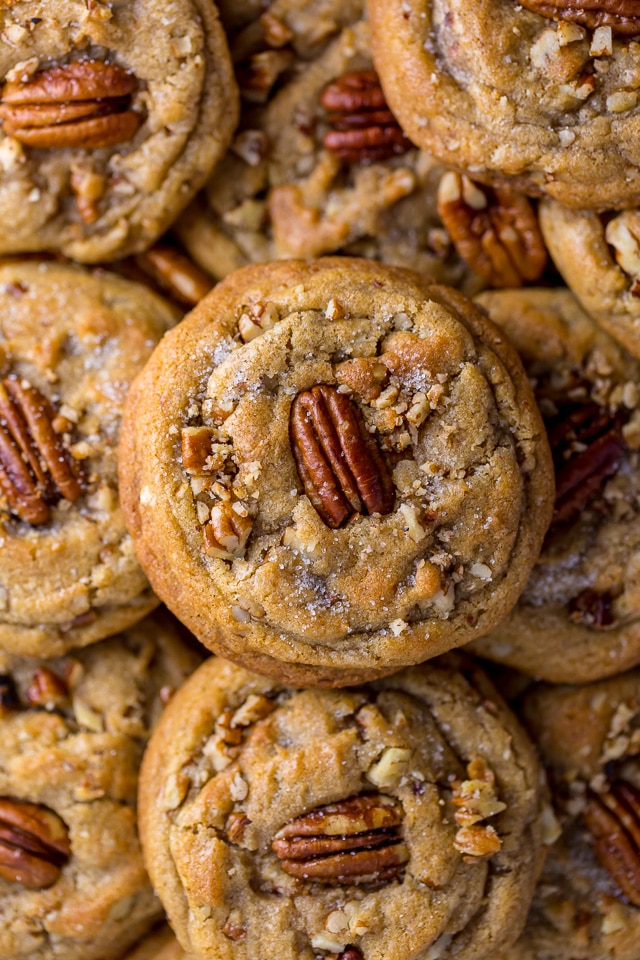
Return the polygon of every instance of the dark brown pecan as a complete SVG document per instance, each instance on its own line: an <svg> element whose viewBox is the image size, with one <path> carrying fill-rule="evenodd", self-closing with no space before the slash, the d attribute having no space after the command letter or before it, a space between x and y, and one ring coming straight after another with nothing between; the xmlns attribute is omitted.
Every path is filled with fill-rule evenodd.
<svg viewBox="0 0 640 960"><path fill-rule="evenodd" d="M608 871L623 892L635 906L640 907L640 791L625 780L612 784L608 792L600 794L591 793L588 798L584 816L586 824L594 840L594 850L603 867Z"/></svg>
<svg viewBox="0 0 640 960"><path fill-rule="evenodd" d="M272 843L283 870L294 877L339 885L387 881L399 876L410 854L398 831L404 814L398 802L382 795L366 795L354 797L316 809L284 826L276 835Z"/></svg>
<svg viewBox="0 0 640 960"><path fill-rule="evenodd" d="M82 495L82 480L79 468L52 427L57 414L47 398L27 381L8 376L0 384L0 489L6 498L10 511L24 521L33 525L42 524L49 519L49 503L64 498L74 503Z"/></svg>
<svg viewBox="0 0 640 960"><path fill-rule="evenodd" d="M339 955L338 960L363 960L362 954L358 948L354 947L349 947Z"/></svg>
<svg viewBox="0 0 640 960"><path fill-rule="evenodd" d="M345 74L325 88L321 98L322 105L328 112L328 121L332 129L327 132L323 139L323 146L347 163L382 161L409 151L413 146L404 134L388 106L376 71L365 70Z"/></svg>
<svg viewBox="0 0 640 960"><path fill-rule="evenodd" d="M587 403L560 417L549 429L549 439L553 454L556 473L556 506L553 521L554 526L569 522L578 516L600 491L606 479L616 473L624 456L625 445L620 424L608 411L594 403Z"/></svg>
<svg viewBox="0 0 640 960"><path fill-rule="evenodd" d="M41 889L49 886L57 880L61 869L69 859L71 852L67 828L61 819L53 812L44 806L0 796L0 877L32 889Z"/></svg>
<svg viewBox="0 0 640 960"><path fill-rule="evenodd" d="M290 421L290 440L299 475L306 493L319 515L328 526L336 529L355 513L389 513L393 508L395 497L392 479L384 459L367 429L358 407L348 397L330 385L319 385L297 395L292 405Z"/></svg>
<svg viewBox="0 0 640 960"><path fill-rule="evenodd" d="M531 0L520 0L522 6L549 19L570 21L581 24L591 29L603 26L611 27L614 34L632 36L640 34L640 13L637 0L577 0Z"/></svg>
<svg viewBox="0 0 640 960"><path fill-rule="evenodd" d="M14 680L10 674L0 674L0 710L14 710L20 708L20 701L17 689Z"/></svg>
<svg viewBox="0 0 640 960"><path fill-rule="evenodd" d="M585 589L569 601L569 617L573 622L586 625L596 629L607 629L616 625L616 620L612 608L614 597L610 592L600 593L591 589Z"/></svg>
<svg viewBox="0 0 640 960"><path fill-rule="evenodd" d="M438 191L438 212L461 258L481 277L493 287L518 287L538 280L543 273L547 260L546 250L539 227L535 209L528 198L506 187L491 188L479 185L465 176L448 170L441 179Z"/></svg>
<svg viewBox="0 0 640 960"><path fill-rule="evenodd" d="M141 125L142 117L131 109L131 97L136 85L135 77L118 66L100 61L82 60L46 69L25 80L6 82L0 98L0 116L3 121L4 132L28 146L39 148L79 148L92 149L114 145L130 139Z"/></svg>

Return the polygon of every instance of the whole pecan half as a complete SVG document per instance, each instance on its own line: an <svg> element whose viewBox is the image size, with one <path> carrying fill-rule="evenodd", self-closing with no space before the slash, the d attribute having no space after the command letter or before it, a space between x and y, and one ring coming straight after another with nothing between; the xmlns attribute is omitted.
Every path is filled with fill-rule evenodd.
<svg viewBox="0 0 640 960"><path fill-rule="evenodd" d="M74 503L82 494L82 480L79 468L52 427L57 413L46 397L27 381L8 376L0 384L0 489L7 501L10 511L24 521L33 525L45 523L49 518L50 512L48 504L64 498Z"/></svg>
<svg viewBox="0 0 640 960"><path fill-rule="evenodd" d="M519 0L522 6L549 19L570 21L581 24L591 29L603 26L611 27L614 34L632 36L640 34L640 13L637 0L565 0Z"/></svg>
<svg viewBox="0 0 640 960"><path fill-rule="evenodd" d="M608 629L616 625L616 619L613 612L612 605L615 598L610 592L600 592L590 589L585 589L569 601L568 608L571 621L601 630Z"/></svg>
<svg viewBox="0 0 640 960"><path fill-rule="evenodd" d="M549 440L553 454L556 471L556 505L552 525L556 526L574 520L600 491L606 479L616 472L624 456L625 445L619 422L605 409L594 403L586 403L562 415L549 428Z"/></svg>
<svg viewBox="0 0 640 960"><path fill-rule="evenodd" d="M75 148L92 149L114 145L129 140L136 132L142 121L140 114L130 109L132 93L136 85L135 77L117 65L91 60L82 60L49 68L24 81L6 82L0 98L0 117L3 121L4 132L28 146L38 148Z"/></svg>
<svg viewBox="0 0 640 960"><path fill-rule="evenodd" d="M546 250L539 227L535 209L527 197L506 187L482 187L467 177L448 170L440 180L437 199L438 213L460 256L475 272L493 287L517 287L537 281L543 273L547 260Z"/></svg>
<svg viewBox="0 0 640 960"><path fill-rule="evenodd" d="M382 795L361 795L319 808L287 824L275 835L272 846L278 857L283 870L294 877L339 885L388 881L398 876L409 858L409 852L400 835L399 828L403 818L403 810L398 802Z"/></svg>
<svg viewBox="0 0 640 960"><path fill-rule="evenodd" d="M355 513L389 513L393 509L395 497L393 482L384 459L367 429L361 414L355 403L333 386L319 385L297 395L291 408L290 425L290 442L300 478L309 499L324 522L332 528L337 528Z"/></svg>
<svg viewBox="0 0 640 960"><path fill-rule="evenodd" d="M328 122L332 128L323 137L323 146L347 163L362 163L385 160L408 151L414 146L404 134L395 118L389 109L376 72L364 70L345 74L325 88L321 98L322 105L328 112Z"/></svg>
<svg viewBox="0 0 640 960"><path fill-rule="evenodd" d="M50 886L58 879L61 869L69 859L71 852L67 828L62 820L54 812L43 806L7 797L0 797L0 877L32 889L40 889Z"/></svg>
<svg viewBox="0 0 640 960"><path fill-rule="evenodd" d="M588 798L584 814L585 823L593 837L596 856L624 893L634 905L640 907L640 791L628 782L620 781L611 785L608 792L600 794L591 793Z"/></svg>

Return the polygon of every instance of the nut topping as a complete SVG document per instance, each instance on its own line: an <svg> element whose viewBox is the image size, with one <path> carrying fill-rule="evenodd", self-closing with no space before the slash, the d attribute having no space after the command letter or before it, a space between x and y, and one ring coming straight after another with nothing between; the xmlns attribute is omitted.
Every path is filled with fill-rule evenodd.
<svg viewBox="0 0 640 960"><path fill-rule="evenodd" d="M0 100L0 116L3 121L4 132L28 146L39 148L69 148L92 149L110 146L129 140L136 132L142 120L139 114L130 109L131 97L136 85L135 77L116 65L92 60L83 60L49 68L24 81L10 81L5 84Z"/></svg>
<svg viewBox="0 0 640 960"><path fill-rule="evenodd" d="M578 3L573 0L520 0L522 6L546 18L582 24L590 29L606 26L611 27L614 34L632 36L640 34L640 17L637 0L582 0Z"/></svg>
<svg viewBox="0 0 640 960"><path fill-rule="evenodd" d="M406 138L397 121L389 109L376 72L372 70L347 73L324 89L321 99L322 106L328 111L328 120L332 129L325 134L322 145L346 163L364 163L385 160L404 153L413 148L413 144Z"/></svg>
<svg viewBox="0 0 640 960"><path fill-rule="evenodd" d="M553 520L553 526L571 521L580 514L600 491L606 479L616 472L624 456L625 444L619 423L604 409L593 403L578 407L554 424L549 431L549 441L552 449L556 471L556 507Z"/></svg>
<svg viewBox="0 0 640 960"><path fill-rule="evenodd" d="M82 491L79 469L53 428L56 412L45 396L27 381L9 377L0 382L0 489L7 500L10 511L26 522L35 525L45 523L49 518L49 503L56 502L61 498L74 502L80 498Z"/></svg>
<svg viewBox="0 0 640 960"><path fill-rule="evenodd" d="M616 619L612 609L612 605L615 598L609 591L601 593L587 588L569 601L569 617L572 622L586 625L596 629L604 630L616 626Z"/></svg>
<svg viewBox="0 0 640 960"><path fill-rule="evenodd" d="M43 706L48 709L52 709L65 703L69 700L69 690L65 681L52 671L47 668L39 668L34 672L31 684L26 691L26 701L33 706Z"/></svg>
<svg viewBox="0 0 640 960"><path fill-rule="evenodd" d="M398 802L382 795L363 795L318 808L286 825L276 834L272 844L283 870L294 877L341 885L389 881L398 876L409 858L409 852L398 831L404 814Z"/></svg>
<svg viewBox="0 0 640 960"><path fill-rule="evenodd" d="M251 517L237 512L234 508L237 504L233 504L229 501L223 501L211 507L210 520L203 528L205 554L209 556L225 559L230 559L241 556L252 529L253 523Z"/></svg>
<svg viewBox="0 0 640 960"><path fill-rule="evenodd" d="M32 889L42 889L51 885L57 880L61 869L69 859L71 852L67 828L61 819L47 807L0 796L0 877Z"/></svg>
<svg viewBox="0 0 640 960"><path fill-rule="evenodd" d="M528 198L506 187L481 187L463 175L448 170L443 176L438 187L438 212L461 258L481 277L493 287L518 287L538 280L543 272L548 258L534 209Z"/></svg>
<svg viewBox="0 0 640 960"><path fill-rule="evenodd" d="M142 271L148 275L167 293L174 299L188 306L195 306L214 286L212 279L186 256L175 248L167 245L157 245L136 257L136 263Z"/></svg>
<svg viewBox="0 0 640 960"><path fill-rule="evenodd" d="M586 824L594 839L595 853L603 867L608 871L623 892L635 906L640 907L640 791L626 781L621 781L611 786L609 792L601 794L590 793L584 814Z"/></svg>
<svg viewBox="0 0 640 960"><path fill-rule="evenodd" d="M393 482L383 457L367 430L361 414L355 403L332 386L320 385L299 394L292 404L290 422L290 441L298 472L306 494L323 521L330 527L337 528L347 521L354 513L388 513L392 511L395 499Z"/></svg>

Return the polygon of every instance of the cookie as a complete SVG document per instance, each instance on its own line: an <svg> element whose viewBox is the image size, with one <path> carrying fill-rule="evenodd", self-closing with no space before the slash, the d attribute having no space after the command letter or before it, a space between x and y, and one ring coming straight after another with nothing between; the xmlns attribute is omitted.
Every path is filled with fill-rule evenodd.
<svg viewBox="0 0 640 960"><path fill-rule="evenodd" d="M245 665L290 683L344 685L379 676L435 655L490 630L514 604L536 558L552 510L552 470L543 426L519 360L505 339L463 295L399 269L348 258L256 265L227 277L160 345L129 393L120 454L121 493L126 517L139 559L157 593L207 647Z"/></svg>
<svg viewBox="0 0 640 960"><path fill-rule="evenodd" d="M158 919L162 910L145 873L136 827L136 797L139 765L147 739L169 696L195 667L199 658L182 644L169 618L153 616L121 635L57 659L45 661L0 653L0 921L0 957L4 960L51 960L63 956L69 960L108 960L118 957Z"/></svg>
<svg viewBox="0 0 640 960"><path fill-rule="evenodd" d="M567 289L483 292L478 299L520 352L547 424L556 468L557 497L554 518L539 560L516 607L498 628L472 645L474 652L552 682L580 683L615 674L640 662L640 583L637 572L640 564L640 365L590 319Z"/></svg>
<svg viewBox="0 0 640 960"><path fill-rule="evenodd" d="M81 269L55 263L17 262L0 266L0 606L0 648L28 656L56 656L74 646L81 646L115 633L145 616L157 603L138 564L119 506L116 460L121 414L128 387L160 338L180 314L147 289L103 271L93 276Z"/></svg>
<svg viewBox="0 0 640 960"><path fill-rule="evenodd" d="M597 323L636 357L640 357L640 250L640 212L636 209L602 216L590 211L571 211L548 199L540 206L540 221L546 243L555 263L567 284L585 309Z"/></svg>
<svg viewBox="0 0 640 960"><path fill-rule="evenodd" d="M549 770L562 833L552 846L537 888L525 930L515 947L501 960L634 960L638 955L640 928L640 779L638 724L640 713L640 674L637 670L603 681L580 687L541 687L525 697L523 715Z"/></svg>
<svg viewBox="0 0 640 960"><path fill-rule="evenodd" d="M59 251L77 260L94 263L145 250L164 232L204 182L229 144L237 118L237 91L225 37L212 0L176 0L169 5L151 0L112 3L77 0L17 0L4 4L0 16L0 78L4 85L0 94L0 255L46 250Z"/></svg>
<svg viewBox="0 0 640 960"><path fill-rule="evenodd" d="M199 197L175 227L181 239L199 265L220 279L241 265L285 258L305 258L342 252L400 265L473 293L485 286L481 278L460 259L438 214L436 194L443 168L428 153L413 148L389 111L371 60L368 25L362 18L362 2L338 0L317 0L312 4L291 0L276 0L234 33L231 45L244 106L240 126L229 151L206 186L206 197Z"/></svg>
<svg viewBox="0 0 640 960"><path fill-rule="evenodd" d="M132 951L121 960L187 960L187 956L181 948L169 927L164 924L145 937Z"/></svg>
<svg viewBox="0 0 640 960"><path fill-rule="evenodd" d="M199 956L262 960L313 960L338 956L344 960L421 957L437 950L442 958L485 958L514 940L523 922L541 862L540 832L544 798L535 752L483 673L468 661L428 664L354 690L294 690L214 658L204 663L171 702L147 752L141 774L140 831L150 875L182 946Z"/></svg>
<svg viewBox="0 0 640 960"><path fill-rule="evenodd" d="M511 0L445 0L435 6L423 0L368 0L373 56L389 104L409 139L441 160L465 170L475 179L497 184L507 182L515 189L534 196L548 195L568 206L593 210L627 207L640 201L640 158L635 147L640 113L638 86L640 47L634 40L640 33L640 23L635 4L587 3L578 9L560 0L528 0L524 5Z"/></svg>

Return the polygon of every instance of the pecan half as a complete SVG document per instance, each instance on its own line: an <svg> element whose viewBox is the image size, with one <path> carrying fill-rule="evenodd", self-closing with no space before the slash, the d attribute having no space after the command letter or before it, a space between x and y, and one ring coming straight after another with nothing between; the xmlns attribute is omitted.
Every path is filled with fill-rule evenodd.
<svg viewBox="0 0 640 960"><path fill-rule="evenodd" d="M611 27L614 34L632 36L640 34L640 16L637 0L565 0L520 0L522 6L546 18L573 22L581 24L591 29L603 26Z"/></svg>
<svg viewBox="0 0 640 960"><path fill-rule="evenodd" d="M609 591L600 593L591 589L586 589L570 600L568 605L569 611L569 617L572 622L589 626L595 629L607 629L616 625L616 620L612 608L614 597Z"/></svg>
<svg viewBox="0 0 640 960"><path fill-rule="evenodd" d="M175 300L188 306L195 306L212 288L214 284L213 280L184 254L175 248L164 244L159 244L142 254L135 256L136 263L144 273L148 275L167 293Z"/></svg>
<svg viewBox="0 0 640 960"><path fill-rule="evenodd" d="M534 208L528 198L506 187L491 188L478 185L467 177L448 170L440 180L437 200L438 212L461 258L481 277L493 287L518 287L538 280L543 273L547 260L547 255Z"/></svg>
<svg viewBox="0 0 640 960"><path fill-rule="evenodd" d="M364 795L354 797L316 809L284 826L275 836L272 846L278 857L283 870L294 877L339 885L388 881L398 876L409 858L409 852L400 835L399 828L403 818L403 810L398 802L382 795Z"/></svg>
<svg viewBox="0 0 640 960"><path fill-rule="evenodd" d="M17 689L14 680L10 674L0 674L0 710L15 710L20 708L20 701Z"/></svg>
<svg viewBox="0 0 640 960"><path fill-rule="evenodd" d="M131 95L136 85L135 77L117 65L91 60L82 60L49 68L24 81L6 82L0 98L0 117L3 121L4 132L28 146L39 148L73 148L92 149L114 145L130 139L136 132L142 121L141 115L131 110Z"/></svg>
<svg viewBox="0 0 640 960"><path fill-rule="evenodd" d="M595 853L603 867L608 871L623 892L635 906L640 907L640 791L624 780L613 784L608 792L601 794L590 793L583 816L588 829L593 836Z"/></svg>
<svg viewBox="0 0 640 960"><path fill-rule="evenodd" d="M82 479L77 465L52 427L57 414L47 398L27 381L9 377L0 382L0 489L6 498L10 511L24 521L33 525L45 523L50 517L49 504L63 498L75 503L82 494Z"/></svg>
<svg viewBox="0 0 640 960"><path fill-rule="evenodd" d="M61 869L69 859L71 851L67 829L61 818L44 806L0 796L0 877L32 889L40 889L50 886L58 879Z"/></svg>
<svg viewBox="0 0 640 960"><path fill-rule="evenodd" d="M322 105L328 112L327 119L332 129L327 132L323 139L323 146L346 163L364 163L385 160L404 153L413 148L413 144L406 137L388 106L376 72L363 70L345 74L325 88L321 98Z"/></svg>
<svg viewBox="0 0 640 960"><path fill-rule="evenodd" d="M333 529L339 527L355 513L388 513L392 511L395 498L393 483L387 465L367 429L361 414L355 403L332 386L319 385L297 395L291 408L290 425L290 441L299 476L309 499L324 522Z"/></svg>
<svg viewBox="0 0 640 960"><path fill-rule="evenodd" d="M624 455L625 445L620 424L608 411L594 403L586 403L576 408L552 424L549 430L549 441L552 449L556 471L556 505L552 525L556 526L574 520L600 491L606 479L616 473Z"/></svg>

